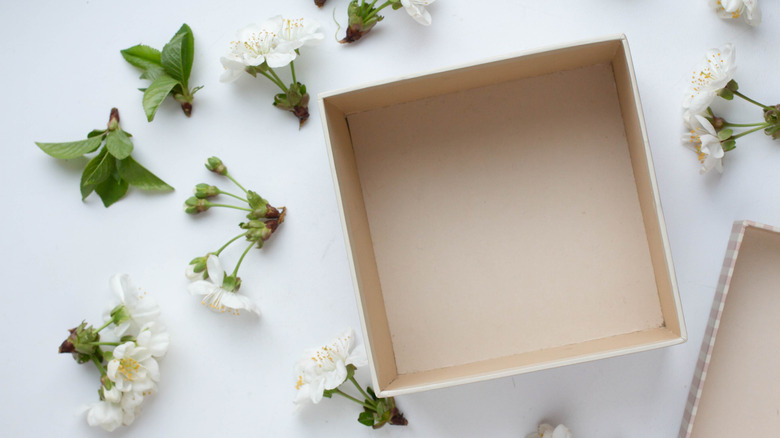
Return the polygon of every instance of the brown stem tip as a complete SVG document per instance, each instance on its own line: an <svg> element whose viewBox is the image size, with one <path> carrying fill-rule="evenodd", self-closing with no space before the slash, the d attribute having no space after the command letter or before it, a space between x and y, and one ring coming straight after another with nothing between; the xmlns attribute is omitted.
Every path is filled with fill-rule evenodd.
<svg viewBox="0 0 780 438"><path fill-rule="evenodd" d="M408 425L408 421L405 419L404 414L400 412L397 408L394 407L391 411L391 417L389 421L390 425L397 425L404 426Z"/></svg>
<svg viewBox="0 0 780 438"><path fill-rule="evenodd" d="M347 28L345 38L339 41L339 43L344 44L352 43L357 41L363 37L367 31L362 31L355 27L351 26Z"/></svg>
<svg viewBox="0 0 780 438"><path fill-rule="evenodd" d="M182 102L181 105L181 107L184 113L187 117L190 117L192 112L192 104L189 102Z"/></svg>
<svg viewBox="0 0 780 438"><path fill-rule="evenodd" d="M325 3L326 0L314 0L314 2L317 6L321 8Z"/></svg>
<svg viewBox="0 0 780 438"><path fill-rule="evenodd" d="M299 128L303 126L303 125L309 117L309 112L307 107L299 105L294 107L292 111L299 120Z"/></svg>

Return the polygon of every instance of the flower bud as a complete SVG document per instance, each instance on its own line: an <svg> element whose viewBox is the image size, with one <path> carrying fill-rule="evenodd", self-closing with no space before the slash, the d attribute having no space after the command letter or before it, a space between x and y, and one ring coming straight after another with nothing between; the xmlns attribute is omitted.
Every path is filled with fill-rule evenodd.
<svg viewBox="0 0 780 438"><path fill-rule="evenodd" d="M115 308L111 310L110 315L113 323L117 326L126 321L130 320L131 316L128 310L124 304L119 304Z"/></svg>
<svg viewBox="0 0 780 438"><path fill-rule="evenodd" d="M210 185L203 183L201 183L196 185L193 191L195 195L195 197L201 199L205 199L215 197L219 195L219 190L216 186Z"/></svg>
<svg viewBox="0 0 780 438"><path fill-rule="evenodd" d="M207 161L205 165L207 169L215 173L222 175L227 175L227 169L221 160L217 157L210 157Z"/></svg>
<svg viewBox="0 0 780 438"><path fill-rule="evenodd" d="M197 214L206 211L210 208L210 205L206 199L199 199L193 196L187 199L184 204L184 211L188 214Z"/></svg>
<svg viewBox="0 0 780 438"><path fill-rule="evenodd" d="M111 131L115 131L119 126L119 119L120 121L118 110L117 108L112 108L110 114L110 119L108 123L108 130Z"/></svg>
<svg viewBox="0 0 780 438"><path fill-rule="evenodd" d="M207 257L196 257L191 261L186 270L185 274L188 279L192 281L204 279L208 276L206 271L207 267L206 263Z"/></svg>

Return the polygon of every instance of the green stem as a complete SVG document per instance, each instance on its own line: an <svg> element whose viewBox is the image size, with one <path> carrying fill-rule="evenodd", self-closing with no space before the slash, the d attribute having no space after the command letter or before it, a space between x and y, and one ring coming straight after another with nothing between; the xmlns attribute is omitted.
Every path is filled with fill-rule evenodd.
<svg viewBox="0 0 780 438"><path fill-rule="evenodd" d="M218 207L231 208L246 211L252 212L254 210L247 208L236 206L225 204L208 203L207 205L210 207Z"/></svg>
<svg viewBox="0 0 780 438"><path fill-rule="evenodd" d="M249 232L245 232L233 238L226 243L214 253L214 254L218 256L225 248L235 241L244 236Z"/></svg>
<svg viewBox="0 0 780 438"><path fill-rule="evenodd" d="M279 87L286 93L289 91L287 89L281 81L278 81L273 77L267 73L262 71L259 72ZM269 70L271 70L270 67Z"/></svg>
<svg viewBox="0 0 780 438"><path fill-rule="evenodd" d="M737 135L735 135L729 138L731 140L735 140L739 138L752 133L763 129L772 125L771 123L765 123L760 126L758 126L755 128L741 133Z"/></svg>
<svg viewBox="0 0 780 438"><path fill-rule="evenodd" d="M218 193L221 194L227 195L233 197L237 199L248 203L248 200L234 194L220 190L218 188Z"/></svg>
<svg viewBox="0 0 780 438"><path fill-rule="evenodd" d="M393 3L389 0L388 0L377 8L371 11L364 19L364 21L368 21L380 11ZM376 3L376 0L372 4Z"/></svg>
<svg viewBox="0 0 780 438"><path fill-rule="evenodd" d="M233 277L235 277L244 258L251 248L254 246L255 242L250 242L250 244L243 253L240 258L232 274Z"/></svg>
<svg viewBox="0 0 780 438"><path fill-rule="evenodd" d="M294 61L291 61L290 64L291 72L293 83L293 84L297 84L296 74L295 72Z"/></svg>
<svg viewBox="0 0 780 438"><path fill-rule="evenodd" d="M334 391L335 394L338 394L348 399L353 401L370 410L376 412L376 408L373 406L363 402L343 392L337 388Z"/></svg>
<svg viewBox="0 0 780 438"><path fill-rule="evenodd" d="M726 127L753 127L763 125L765 125L765 122L754 123L752 124L739 124L726 122L724 125Z"/></svg>
<svg viewBox="0 0 780 438"><path fill-rule="evenodd" d="M733 94L740 97L745 100L756 105L761 107L765 109L768 109L769 107L749 98L743 94L737 91L733 91Z"/></svg>
<svg viewBox="0 0 780 438"><path fill-rule="evenodd" d="M91 342L90 345L103 346L117 346L122 345L118 342Z"/></svg>
<svg viewBox="0 0 780 438"><path fill-rule="evenodd" d="M93 355L92 354L91 359L96 366L99 370L102 376L104 376L106 375L106 371L105 369L97 358L97 357Z"/></svg>
<svg viewBox="0 0 780 438"><path fill-rule="evenodd" d="M370 403L374 406L376 406L376 405L372 400L374 399L368 395L357 382L354 378L355 377L350 377L349 379L363 396L365 397L366 401Z"/></svg>
<svg viewBox="0 0 780 438"><path fill-rule="evenodd" d="M96 330L96 333L98 333L104 329L109 325L112 323L113 323L113 319L112 319L108 321L102 326Z"/></svg>
<svg viewBox="0 0 780 438"><path fill-rule="evenodd" d="M284 92L288 92L288 90L284 85L283 81L281 79L272 68L268 68L268 70L273 77L277 80L279 84L282 84L282 88L286 91Z"/></svg>
<svg viewBox="0 0 780 438"><path fill-rule="evenodd" d="M240 184L228 173L227 172L225 176L227 177L237 186L245 193L247 193L247 190Z"/></svg>

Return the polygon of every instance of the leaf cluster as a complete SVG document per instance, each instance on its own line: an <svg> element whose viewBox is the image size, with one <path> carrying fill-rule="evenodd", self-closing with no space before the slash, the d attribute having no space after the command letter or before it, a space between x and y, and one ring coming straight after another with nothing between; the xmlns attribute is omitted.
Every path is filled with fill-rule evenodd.
<svg viewBox="0 0 780 438"><path fill-rule="evenodd" d="M46 143L36 142L37 146L50 156L60 159L73 159L100 150L97 154L89 160L82 174L80 186L83 201L94 191L99 195L105 207L108 207L123 197L131 185L143 190L158 191L169 191L174 189L132 158L133 145L130 134L120 128L118 122L118 111L113 108L108 130L94 130L87 134L87 139L60 143Z"/></svg>
<svg viewBox="0 0 780 438"><path fill-rule="evenodd" d="M169 94L180 103L185 115L190 116L192 109L193 95L203 87L199 86L190 89L188 84L192 68L194 56L194 39L191 29L187 24L183 24L174 36L160 51L149 46L140 44L121 51L122 55L127 62L144 71L139 78L152 81L148 87L140 89L144 93L142 103L148 121L152 121L160 105Z"/></svg>

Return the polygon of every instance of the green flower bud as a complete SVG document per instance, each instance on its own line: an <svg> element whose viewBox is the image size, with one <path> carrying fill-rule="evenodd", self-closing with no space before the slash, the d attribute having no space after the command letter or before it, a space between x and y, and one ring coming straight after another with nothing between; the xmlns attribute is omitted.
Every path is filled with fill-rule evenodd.
<svg viewBox="0 0 780 438"><path fill-rule="evenodd" d="M199 199L193 196L187 199L184 204L184 211L188 214L197 214L206 211L210 208L210 205L206 199Z"/></svg>
<svg viewBox="0 0 780 438"><path fill-rule="evenodd" d="M207 169L215 173L222 175L227 175L227 169L221 160L217 157L210 157L207 161L205 165Z"/></svg>
<svg viewBox="0 0 780 438"><path fill-rule="evenodd" d="M215 197L219 195L219 190L216 186L210 185L203 183L196 185L193 191L195 195L195 197L201 199L205 199Z"/></svg>

